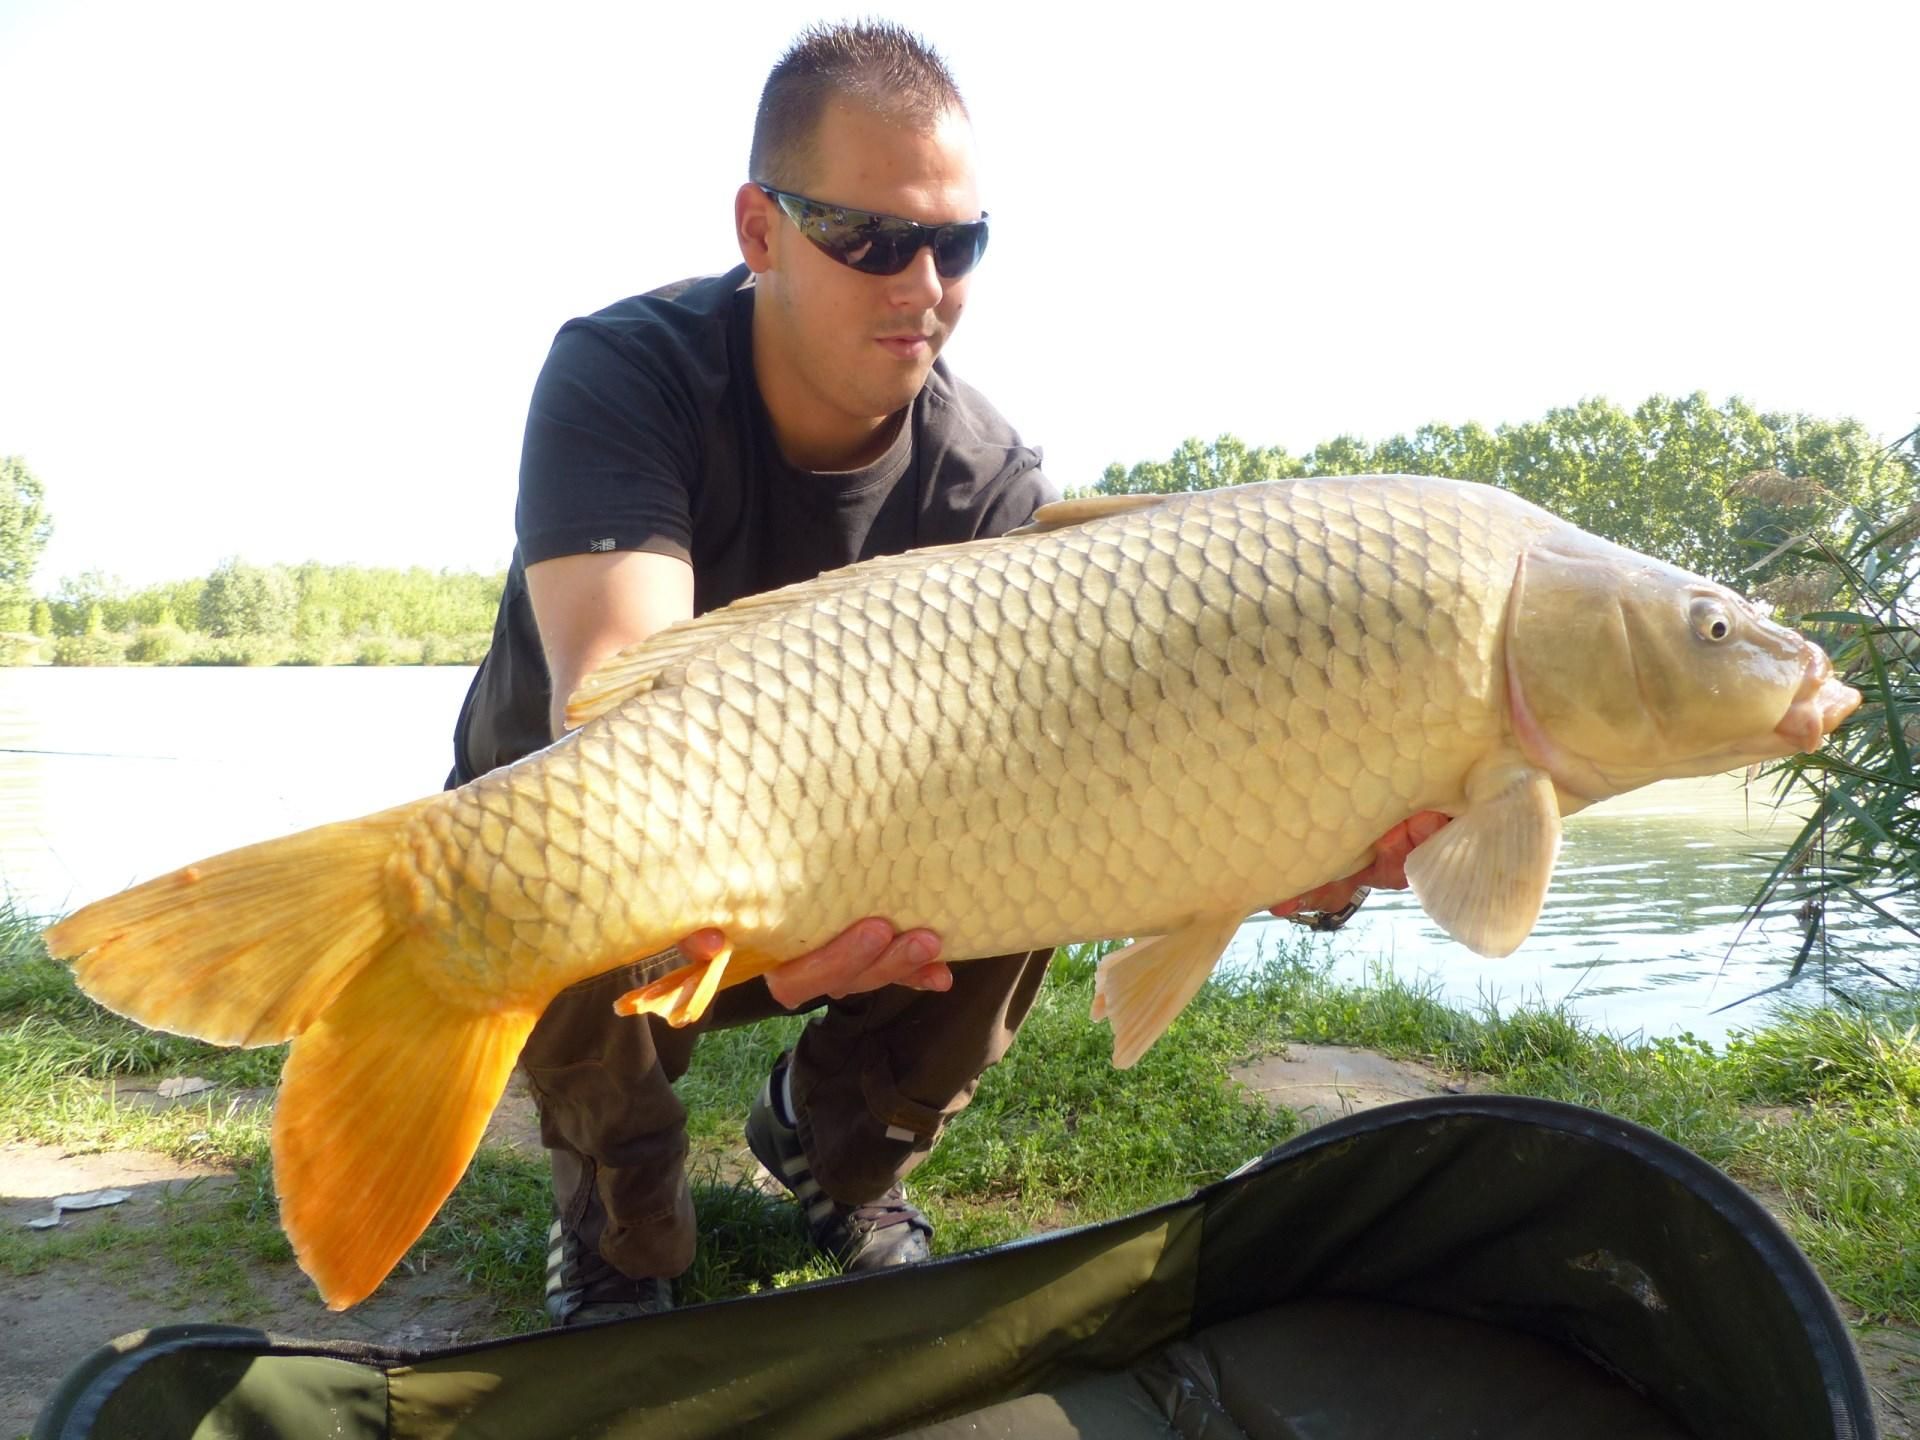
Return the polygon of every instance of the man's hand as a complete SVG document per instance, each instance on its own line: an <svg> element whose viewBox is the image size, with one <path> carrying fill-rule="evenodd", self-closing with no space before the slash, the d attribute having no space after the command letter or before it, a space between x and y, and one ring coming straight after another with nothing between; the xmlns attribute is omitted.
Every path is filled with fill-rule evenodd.
<svg viewBox="0 0 1920 1440"><path fill-rule="evenodd" d="M1271 913L1282 918L1306 911L1333 912L1345 907L1361 887L1403 889L1409 885L1405 870L1406 859L1413 849L1439 831L1451 818L1442 813L1429 811L1417 813L1388 832L1376 843L1374 860L1361 870L1272 907Z"/></svg>
<svg viewBox="0 0 1920 1440"><path fill-rule="evenodd" d="M835 998L896 985L942 993L952 986L951 968L939 960L940 941L933 932L923 929L900 933L887 920L871 917L858 922L820 948L781 966L766 976L768 991L779 1004L793 1010L824 995ZM689 961L697 963L712 959L726 943L722 931L707 928L681 941L678 949Z"/></svg>

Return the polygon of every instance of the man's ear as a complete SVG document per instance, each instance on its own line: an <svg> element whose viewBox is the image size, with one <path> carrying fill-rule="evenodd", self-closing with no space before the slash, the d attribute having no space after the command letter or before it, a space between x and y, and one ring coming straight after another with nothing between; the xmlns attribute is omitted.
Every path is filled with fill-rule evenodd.
<svg viewBox="0 0 1920 1440"><path fill-rule="evenodd" d="M757 276L772 269L776 242L773 237L778 213L775 203L753 182L742 184L736 194L735 205L736 238L744 261Z"/></svg>

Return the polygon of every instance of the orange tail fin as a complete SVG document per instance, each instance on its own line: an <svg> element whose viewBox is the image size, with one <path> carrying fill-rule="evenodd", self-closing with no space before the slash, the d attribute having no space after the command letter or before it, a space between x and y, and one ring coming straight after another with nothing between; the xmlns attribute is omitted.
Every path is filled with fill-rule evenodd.
<svg viewBox="0 0 1920 1440"><path fill-rule="evenodd" d="M45 931L46 944L55 957L71 957L77 984L100 1004L143 1025L221 1044L256 1047L298 1035L314 1022L358 971L400 934L403 914L389 896L383 868L401 845L405 828L417 811L438 801L431 797L406 806L238 849L187 866L77 911Z"/></svg>
<svg viewBox="0 0 1920 1440"><path fill-rule="evenodd" d="M275 1111L273 1153L283 1227L329 1306L341 1310L370 1294L424 1229L470 1161L538 1010L491 1010L460 1004L460 992L442 977L450 957L405 926L409 908L387 873L414 816L439 796L406 806L248 847L198 862L76 912L46 931L50 952L71 958L79 987L105 1006L142 1024L223 1044L260 1045L294 1037Z"/></svg>
<svg viewBox="0 0 1920 1440"><path fill-rule="evenodd" d="M462 1007L444 982L434 986L427 975L446 960L433 943L408 934L361 972L320 1019L296 1041L284 1071L274 1119L273 1152L282 1223L301 1263L332 1310L344 1309L371 1294L420 1234L463 1175L539 1012Z"/></svg>

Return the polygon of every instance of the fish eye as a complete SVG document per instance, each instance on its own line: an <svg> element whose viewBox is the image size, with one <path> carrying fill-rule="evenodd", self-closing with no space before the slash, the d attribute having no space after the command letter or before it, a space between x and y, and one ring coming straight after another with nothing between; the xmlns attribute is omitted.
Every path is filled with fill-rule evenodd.
<svg viewBox="0 0 1920 1440"><path fill-rule="evenodd" d="M1701 639L1713 642L1720 642L1730 638L1733 628L1732 618L1726 606L1716 598L1701 595L1693 600L1690 607L1690 621L1695 634Z"/></svg>

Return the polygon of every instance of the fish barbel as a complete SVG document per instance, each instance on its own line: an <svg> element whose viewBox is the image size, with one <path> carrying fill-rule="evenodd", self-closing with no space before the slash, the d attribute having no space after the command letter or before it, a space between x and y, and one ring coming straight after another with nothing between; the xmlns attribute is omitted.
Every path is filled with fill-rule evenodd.
<svg viewBox="0 0 1920 1440"><path fill-rule="evenodd" d="M1455 817L1406 859L1413 892L1439 926L1482 955L1509 953L1533 927L1551 878L1563 814L1659 778L1708 774L1814 747L1860 702L1816 647L1723 587L1594 537L1497 488L1434 478L1377 476L1257 484L1189 494L1060 502L1010 536L872 560L687 621L612 659L572 699L566 738L454 791L198 862L78 911L46 932L89 996L145 1025L238 1046L293 1040L277 1101L273 1151L283 1224L304 1267L336 1310L373 1291L464 1173L529 1030L562 987L655 954L654 981L621 1004L686 1024L716 993L809 952L868 914L937 931L952 962L1109 936L1148 937L1102 963L1094 1010L1113 1025L1115 1064L1132 1064L1196 992L1245 916L1362 868L1377 838L1421 810ZM671 947L714 926L732 949L693 967Z"/></svg>

